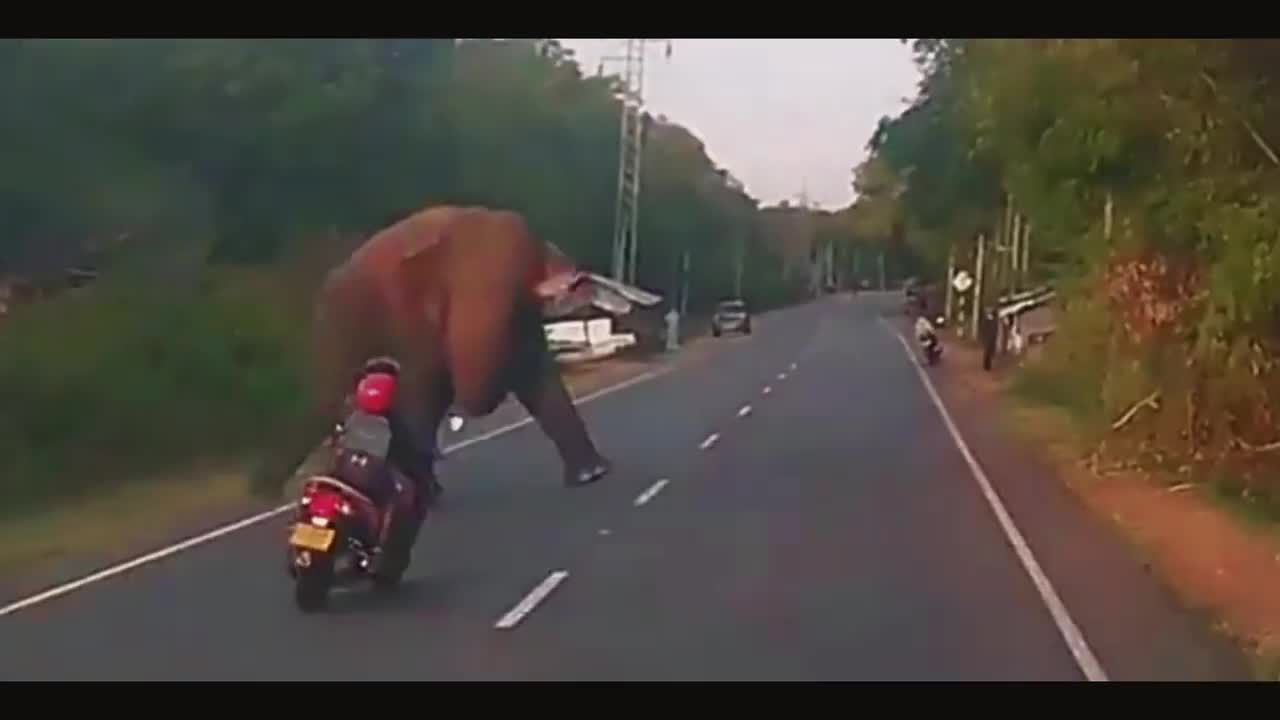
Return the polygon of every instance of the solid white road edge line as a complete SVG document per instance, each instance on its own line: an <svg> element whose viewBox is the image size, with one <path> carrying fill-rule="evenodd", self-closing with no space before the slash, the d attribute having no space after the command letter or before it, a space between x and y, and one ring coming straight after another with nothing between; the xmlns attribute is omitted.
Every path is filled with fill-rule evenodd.
<svg viewBox="0 0 1280 720"><path fill-rule="evenodd" d="M655 496L669 483L669 479L660 479L649 488L636 498L633 504L637 507L643 506L647 503Z"/></svg>
<svg viewBox="0 0 1280 720"><path fill-rule="evenodd" d="M752 408L749 404L743 406L737 413L738 417L744 417L748 415L752 412Z"/></svg>
<svg viewBox="0 0 1280 720"><path fill-rule="evenodd" d="M700 444L699 449L702 450L706 450L712 446L719 438L719 433L714 433L710 435Z"/></svg>
<svg viewBox="0 0 1280 720"><path fill-rule="evenodd" d="M899 340L950 434L989 504L1014 551L1036 588L1078 666L1089 681L1107 681L1108 677L1043 570L1034 556L1028 544L999 498L984 471L967 445L927 373L920 364L907 341L881 317L882 324L888 332Z"/></svg>
<svg viewBox="0 0 1280 720"><path fill-rule="evenodd" d="M549 575L514 607L494 624L495 629L509 629L514 627L543 601L549 594L569 576L568 571L558 570Z"/></svg>
<svg viewBox="0 0 1280 720"><path fill-rule="evenodd" d="M126 572L143 565L149 564L235 532L282 514L294 508L295 503L291 503L251 516L135 558L100 570L78 579L58 585L0 608L0 617L6 616ZM574 400L575 405L586 403L670 372L672 368L663 369L647 372L612 386L604 388ZM476 444L508 433L533 422L533 418L528 416L518 421L446 447L441 452L446 455Z"/></svg>
<svg viewBox="0 0 1280 720"><path fill-rule="evenodd" d="M32 596L13 603L0 609L0 617L5 616L71 592L88 585L180 552L189 548L229 534L277 515L290 508L291 504L246 518L204 534L173 545L96 572L84 577L52 588Z"/></svg>

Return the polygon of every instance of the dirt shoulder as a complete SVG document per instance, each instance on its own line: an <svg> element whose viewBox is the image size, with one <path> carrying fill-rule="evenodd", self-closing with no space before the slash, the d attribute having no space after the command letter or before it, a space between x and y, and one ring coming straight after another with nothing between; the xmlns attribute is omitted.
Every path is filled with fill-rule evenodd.
<svg viewBox="0 0 1280 720"><path fill-rule="evenodd" d="M1207 617L1215 630L1230 637L1248 656L1259 679L1280 680L1280 527L1258 522L1175 476L1159 476L1132 470L1096 474L1084 460L1091 449L1082 441L1069 415L1056 407L1033 404L1009 391L1012 372L1007 367L988 374L981 369L981 353L974 347L949 336L945 366L941 375L951 391L991 404L1005 429L1035 448L1071 492L1130 543L1135 552L1184 607Z"/></svg>

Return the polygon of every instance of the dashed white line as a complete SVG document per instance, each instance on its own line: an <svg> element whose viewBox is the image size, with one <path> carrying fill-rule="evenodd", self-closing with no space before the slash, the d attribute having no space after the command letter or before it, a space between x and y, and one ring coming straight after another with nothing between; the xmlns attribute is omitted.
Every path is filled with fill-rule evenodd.
<svg viewBox="0 0 1280 720"><path fill-rule="evenodd" d="M568 571L559 570L551 573L529 593L514 607L497 621L494 627L498 629L510 629L514 627L539 605L549 594L569 576Z"/></svg>
<svg viewBox="0 0 1280 720"><path fill-rule="evenodd" d="M645 505L665 487L669 483L669 479L660 479L635 499L634 506L639 507Z"/></svg>
<svg viewBox="0 0 1280 720"><path fill-rule="evenodd" d="M790 363L789 370L793 372L797 369L797 363Z"/></svg>
<svg viewBox="0 0 1280 720"><path fill-rule="evenodd" d="M777 375L777 379L780 381L785 380L787 377L787 373L783 372Z"/></svg>
<svg viewBox="0 0 1280 720"><path fill-rule="evenodd" d="M748 415L752 412L752 408L749 404L743 406L737 413L738 417L744 417Z"/></svg>
<svg viewBox="0 0 1280 720"><path fill-rule="evenodd" d="M719 438L719 433L713 433L704 440L699 447L700 450L706 450L716 443Z"/></svg>
<svg viewBox="0 0 1280 720"><path fill-rule="evenodd" d="M765 386L762 392L765 396L769 394L773 391L771 386Z"/></svg>
<svg viewBox="0 0 1280 720"><path fill-rule="evenodd" d="M135 558L103 569L81 578L58 585L0 608L0 618L70 593L89 585L120 575L140 566L149 564L270 519L290 511L296 506L291 502L273 509L251 516ZM617 384L595 391L573 401L575 405L586 403L670 372L674 368L665 368L645 373ZM446 447L441 452L446 455L476 444L511 432L533 422L533 417L527 417L515 422Z"/></svg>
<svg viewBox="0 0 1280 720"><path fill-rule="evenodd" d="M1078 666L1089 681L1106 681L1108 677L1074 621L1010 515L995 491L989 479L961 435L944 403L906 340L881 318L881 322L888 331L898 339L971 472L1020 562L1032 581Z"/></svg>

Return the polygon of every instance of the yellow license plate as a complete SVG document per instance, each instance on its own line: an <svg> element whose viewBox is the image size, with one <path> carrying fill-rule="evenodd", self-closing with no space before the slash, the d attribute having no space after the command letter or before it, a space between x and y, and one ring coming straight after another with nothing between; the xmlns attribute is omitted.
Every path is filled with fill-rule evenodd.
<svg viewBox="0 0 1280 720"><path fill-rule="evenodd" d="M322 528L307 524L300 523L295 525L289 541L290 545L325 553L330 547L336 534L333 529Z"/></svg>

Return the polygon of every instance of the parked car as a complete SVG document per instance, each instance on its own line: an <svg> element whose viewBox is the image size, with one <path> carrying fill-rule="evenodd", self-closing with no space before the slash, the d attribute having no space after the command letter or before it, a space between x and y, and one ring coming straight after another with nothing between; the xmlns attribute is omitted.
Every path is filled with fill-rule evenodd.
<svg viewBox="0 0 1280 720"><path fill-rule="evenodd" d="M720 302L713 314L711 322L713 336L719 337L726 332L739 332L750 335L752 331L750 310L742 299L733 299Z"/></svg>

